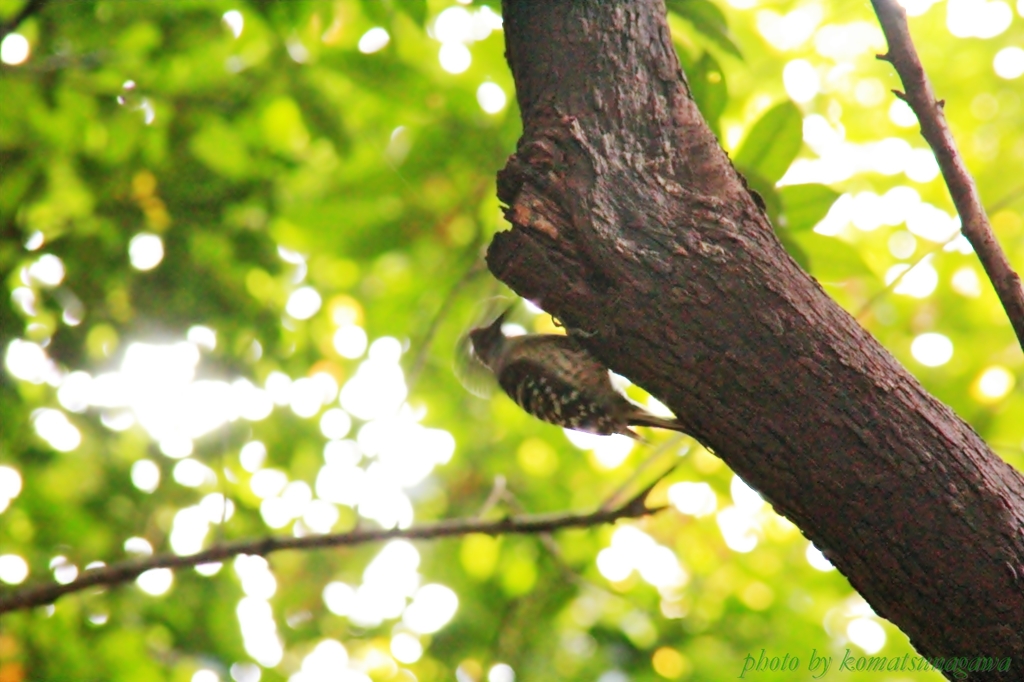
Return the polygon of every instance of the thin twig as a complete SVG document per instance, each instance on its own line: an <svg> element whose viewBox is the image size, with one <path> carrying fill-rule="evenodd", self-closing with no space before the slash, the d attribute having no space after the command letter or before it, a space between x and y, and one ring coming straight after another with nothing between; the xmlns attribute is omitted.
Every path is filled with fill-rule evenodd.
<svg viewBox="0 0 1024 682"><path fill-rule="evenodd" d="M935 246L924 254L908 268L899 273L892 281L868 300L855 315L855 319L862 322L868 311L882 298L892 292L907 275L929 257L939 252L962 236L963 232L959 230L946 241ZM1024 196L1024 186L1021 186L990 206L986 209L989 214L995 213L1005 207L1013 203Z"/></svg>
<svg viewBox="0 0 1024 682"><path fill-rule="evenodd" d="M418 379L425 365L428 352L441 323L446 317L450 309L465 286L476 276L486 271L484 262L476 257L456 283L452 286L431 322L423 338L418 344L418 352L408 374L406 383L410 391ZM473 252L478 249L475 241L472 247Z"/></svg>
<svg viewBox="0 0 1024 682"><path fill-rule="evenodd" d="M30 0L22 7L21 11L0 27L0 42L8 35L16 30L20 25L23 22L31 16L37 13L44 7L48 0Z"/></svg>
<svg viewBox="0 0 1024 682"><path fill-rule="evenodd" d="M487 498L476 515L476 519L482 519L505 496L507 489L507 478L500 474L495 477L492 488Z"/></svg>
<svg viewBox="0 0 1024 682"><path fill-rule="evenodd" d="M670 475L679 467L680 462L678 460L665 470L629 501L622 506L627 506L634 503L638 499L646 500L647 497L653 489ZM606 506L621 491L617 491L605 501ZM606 512L610 511L603 504L600 510ZM659 511L665 507L663 506L656 509ZM633 480L631 479L626 483L628 484Z"/></svg>
<svg viewBox="0 0 1024 682"><path fill-rule="evenodd" d="M473 533L492 535L548 533L565 528L586 528L610 523L622 518L636 518L658 512L662 508L648 509L644 502L652 488L648 487L613 511L600 509L586 514L568 512L511 517L490 521L467 518L446 520L405 529L357 530L345 533L297 537L269 537L264 539L239 541L217 546L189 556L162 554L142 559L125 561L84 571L77 579L66 584L51 584L20 589L0 595L0 613L49 604L63 595L98 586L109 586L131 581L146 571L159 568L184 568L222 561L241 554L264 556L282 550L303 550L358 545L398 538L411 539L427 539L462 536Z"/></svg>
<svg viewBox="0 0 1024 682"><path fill-rule="evenodd" d="M1002 209L1024 199L1024 185L1021 185L1012 190L1001 199L987 208L987 212L990 214L996 213Z"/></svg>
<svg viewBox="0 0 1024 682"><path fill-rule="evenodd" d="M225 460L229 442L229 438L227 424L221 430L221 446L217 455L217 465L219 469L217 473L218 485L221 498L222 509L220 521L216 530L218 543L223 540L223 535L228 516L227 466Z"/></svg>
<svg viewBox="0 0 1024 682"><path fill-rule="evenodd" d="M580 583L588 582L567 562L550 532L537 533L538 539L557 564L565 577L573 582ZM525 508L512 491L503 487L502 498L517 514L525 514Z"/></svg>
<svg viewBox="0 0 1024 682"><path fill-rule="evenodd" d="M917 267L926 261L927 259L940 251L957 239L962 235L962 231L958 231L950 239L942 243L936 245L925 253L916 261L907 268L901 272L890 282L867 301L856 314L855 318L859 321L863 322L864 317L877 302L892 292L907 275Z"/></svg>
<svg viewBox="0 0 1024 682"><path fill-rule="evenodd" d="M640 475L657 459L668 450L681 442L688 435L681 433L677 433L657 446L645 460L633 470L632 475L625 480L612 494L608 496L600 508L605 509L613 508L620 496L639 479ZM676 468L674 466L661 475L657 480L662 480Z"/></svg>
<svg viewBox="0 0 1024 682"><path fill-rule="evenodd" d="M406 383L410 393L425 365L429 349L439 328L459 294L469 281L479 274L487 270L480 253L485 237L482 224L476 221L477 229L471 241L459 255L461 261L467 254L471 260L469 266L447 295L441 306L431 321L427 331L418 344L419 349L407 376ZM454 207L438 220L438 229L442 229L463 214L467 205L477 206L481 202L491 186L489 182L478 182L470 194L469 200ZM397 168L392 168L408 184Z"/></svg>
<svg viewBox="0 0 1024 682"><path fill-rule="evenodd" d="M963 233L973 247L997 293L1020 344L1024 349L1024 294L1019 276L1012 268L1005 254L999 245L981 202L977 188L958 151L942 110L944 102L937 100L918 57L909 32L905 12L895 0L872 0L872 4L888 43L889 52L880 58L891 63L901 78L905 92L904 98L914 112L921 126L922 135L932 149L961 221Z"/></svg>

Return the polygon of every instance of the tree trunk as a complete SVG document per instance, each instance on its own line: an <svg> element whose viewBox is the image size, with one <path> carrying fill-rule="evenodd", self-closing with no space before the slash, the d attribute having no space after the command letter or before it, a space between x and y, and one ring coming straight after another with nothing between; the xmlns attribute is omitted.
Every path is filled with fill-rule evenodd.
<svg viewBox="0 0 1024 682"><path fill-rule="evenodd" d="M496 276L573 328L590 333L582 341L611 368L651 392L692 427L692 435L711 449L815 543L878 613L902 629L923 656L1013 657L1012 671L990 677L974 672L971 679L1024 680L1024 478L992 452L970 427L936 399L791 259L692 101L671 41L662 0L504 1L505 38L525 130L517 150L499 176L498 191L513 229L495 236L487 261Z"/></svg>

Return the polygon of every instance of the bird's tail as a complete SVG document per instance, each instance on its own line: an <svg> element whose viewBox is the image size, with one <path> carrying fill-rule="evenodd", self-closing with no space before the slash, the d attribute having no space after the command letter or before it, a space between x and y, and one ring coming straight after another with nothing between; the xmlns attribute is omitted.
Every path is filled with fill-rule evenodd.
<svg viewBox="0 0 1024 682"><path fill-rule="evenodd" d="M658 417L638 410L635 414L631 415L628 421L630 426L644 426L671 430L683 433L689 433L690 429L678 419L673 419Z"/></svg>

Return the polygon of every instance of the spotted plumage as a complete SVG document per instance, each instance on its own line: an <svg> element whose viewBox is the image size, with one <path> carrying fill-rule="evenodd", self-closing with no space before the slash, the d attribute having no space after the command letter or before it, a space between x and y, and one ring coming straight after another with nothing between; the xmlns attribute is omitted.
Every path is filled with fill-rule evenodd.
<svg viewBox="0 0 1024 682"><path fill-rule="evenodd" d="M474 355L494 373L502 389L526 412L547 422L568 428L602 435L621 434L638 438L629 426L647 426L684 431L684 426L677 420L658 418L627 399L612 387L607 368L591 354L572 336L537 334L509 337L502 332L503 314L489 326L472 330L469 335Z"/></svg>

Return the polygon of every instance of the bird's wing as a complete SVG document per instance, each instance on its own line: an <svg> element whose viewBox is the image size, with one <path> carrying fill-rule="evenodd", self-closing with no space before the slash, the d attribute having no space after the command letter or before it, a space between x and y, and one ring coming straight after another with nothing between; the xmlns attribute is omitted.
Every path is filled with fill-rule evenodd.
<svg viewBox="0 0 1024 682"><path fill-rule="evenodd" d="M490 369L478 358L473 350L469 335L463 333L457 344L454 357L454 373L459 381L467 391L480 398L488 398L494 394L496 384L494 376Z"/></svg>
<svg viewBox="0 0 1024 682"><path fill-rule="evenodd" d="M522 342L513 347L509 355L509 363L522 359L544 357L545 373L556 377L568 384L590 393L595 397L605 395L611 386L607 368L595 358L572 337L557 335L536 335L522 338Z"/></svg>
<svg viewBox="0 0 1024 682"><path fill-rule="evenodd" d="M547 367L528 359L522 358L511 361L505 367L498 379L502 389L527 412L547 422L575 429L597 433L615 432L614 426L608 423L608 413L586 391L582 391L556 373L549 372Z"/></svg>

